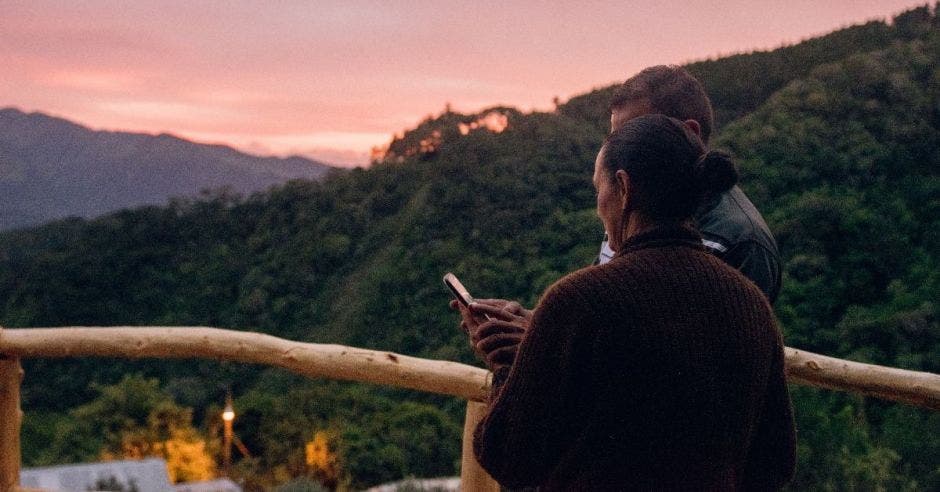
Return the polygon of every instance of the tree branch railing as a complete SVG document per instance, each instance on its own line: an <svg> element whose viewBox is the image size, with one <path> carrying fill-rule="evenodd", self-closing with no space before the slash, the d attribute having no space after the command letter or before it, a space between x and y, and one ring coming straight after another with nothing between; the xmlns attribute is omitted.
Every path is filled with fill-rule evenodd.
<svg viewBox="0 0 940 492"><path fill-rule="evenodd" d="M264 334L202 327L68 327L64 328L40 328L0 329L0 492L15 489L18 483L20 461L19 434L21 415L19 408L19 388L22 375L18 360L24 358L110 357L115 358L204 358L274 366L308 377L353 381L394 386L468 399L461 472L462 490L498 490L498 486L476 463L469 442L472 438L472 431L484 414L491 376L487 370L454 362L423 359L387 352L336 345L295 342ZM786 372L791 383L855 393L940 411L940 375L848 361L786 347Z"/></svg>

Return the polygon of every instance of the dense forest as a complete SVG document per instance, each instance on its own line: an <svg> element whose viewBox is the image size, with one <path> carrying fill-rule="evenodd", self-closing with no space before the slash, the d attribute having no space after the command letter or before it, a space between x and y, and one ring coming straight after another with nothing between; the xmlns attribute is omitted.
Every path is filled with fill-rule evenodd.
<svg viewBox="0 0 940 492"><path fill-rule="evenodd" d="M592 261L602 235L590 182L593 161L607 127L606 102L613 88L602 88L560 104L553 112L524 113L503 106L468 115L447 111L427 119L392 142L385 157L368 168L334 172L320 182L297 181L245 198L219 190L164 206L126 210L94 220L71 219L0 236L0 324L7 327L82 325L205 325L263 332L297 340L346 344L476 364L439 280L445 271L454 271L476 295L518 299L531 306L550 282ZM737 156L744 188L775 231L785 262L783 289L775 308L788 345L844 358L940 373L940 15L925 6L902 14L889 23L873 22L779 49L694 63L687 67L705 82L721 122L714 144ZM329 486L358 488L407 476L439 476L457 473L463 405L457 400L390 388L303 379L277 370L208 361L138 362L87 360L27 360L24 387L24 458L26 466L152 454L167 457L177 480L209 476L219 451L221 406L229 389L235 394L236 433L252 456L237 458L235 472L253 489L306 478ZM793 490L940 490L940 414L852 395L792 386L799 436L799 464Z"/></svg>

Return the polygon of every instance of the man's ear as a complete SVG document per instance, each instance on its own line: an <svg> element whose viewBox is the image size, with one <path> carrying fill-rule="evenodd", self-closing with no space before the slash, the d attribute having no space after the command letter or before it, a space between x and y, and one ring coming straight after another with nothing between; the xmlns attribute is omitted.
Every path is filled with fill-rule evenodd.
<svg viewBox="0 0 940 492"><path fill-rule="evenodd" d="M697 136L701 138L701 127L698 121L693 119L689 119L684 121L685 125L689 127Z"/></svg>

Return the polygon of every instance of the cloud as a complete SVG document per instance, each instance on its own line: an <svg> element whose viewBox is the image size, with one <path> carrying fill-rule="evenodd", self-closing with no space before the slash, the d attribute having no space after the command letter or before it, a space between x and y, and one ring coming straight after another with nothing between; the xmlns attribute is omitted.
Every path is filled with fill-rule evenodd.
<svg viewBox="0 0 940 492"><path fill-rule="evenodd" d="M363 167L370 164L370 154L366 152L355 151L324 148L313 148L297 154L329 164L342 167Z"/></svg>
<svg viewBox="0 0 940 492"><path fill-rule="evenodd" d="M289 134L262 136L251 134L239 134L188 132L176 133L185 138L204 143L222 143L256 155L273 155L283 157L294 155L306 156L332 164L343 166L359 166L368 164L372 148L385 146L391 139L391 135L383 133L357 132L319 132L303 134Z"/></svg>
<svg viewBox="0 0 940 492"><path fill-rule="evenodd" d="M112 100L101 102L97 104L98 109L117 115L143 120L170 122L177 121L185 121L191 124L199 122L215 123L220 122L235 123L231 120L236 120L242 117L238 112L224 108L170 101L140 100L127 99L129 100Z"/></svg>
<svg viewBox="0 0 940 492"><path fill-rule="evenodd" d="M53 88L63 88L98 91L111 93L118 92L126 92L140 84L140 78L133 73L108 70L82 69L64 69L60 70L52 70L44 76L37 77L37 81Z"/></svg>

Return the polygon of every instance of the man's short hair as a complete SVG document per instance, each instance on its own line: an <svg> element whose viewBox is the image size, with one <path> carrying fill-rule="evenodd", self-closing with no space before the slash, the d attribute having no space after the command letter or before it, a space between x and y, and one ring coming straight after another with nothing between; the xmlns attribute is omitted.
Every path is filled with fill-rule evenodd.
<svg viewBox="0 0 940 492"><path fill-rule="evenodd" d="M661 65L647 68L627 80L615 90L609 108L612 111L628 104L642 101L648 102L654 112L681 120L696 120L700 125L702 142L707 143L713 128L714 122L713 110L709 99L701 83L684 68L674 65Z"/></svg>

